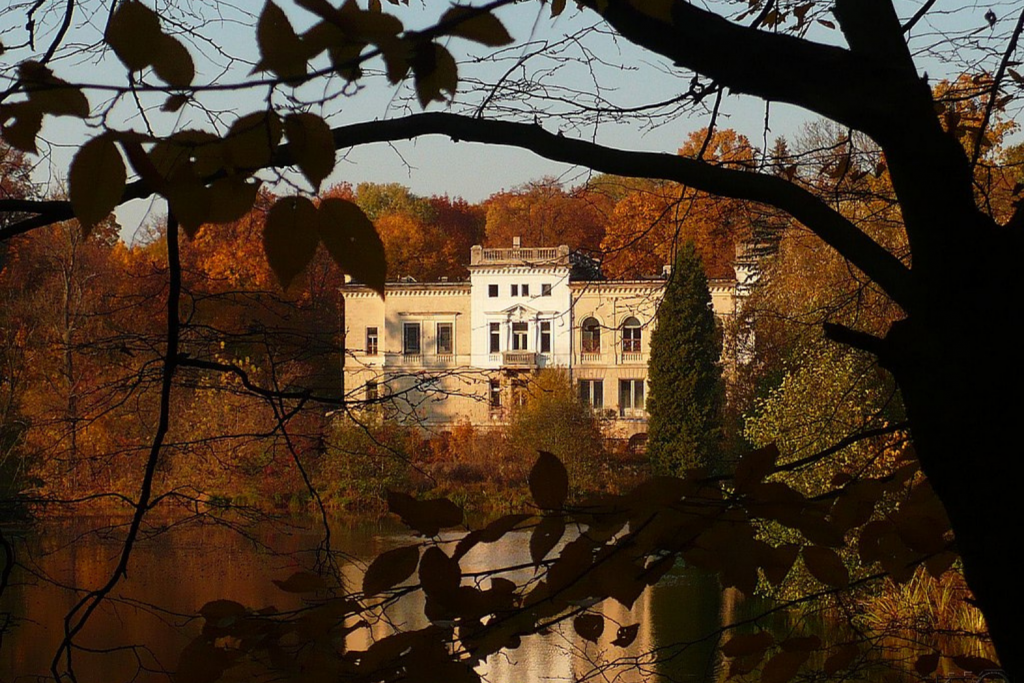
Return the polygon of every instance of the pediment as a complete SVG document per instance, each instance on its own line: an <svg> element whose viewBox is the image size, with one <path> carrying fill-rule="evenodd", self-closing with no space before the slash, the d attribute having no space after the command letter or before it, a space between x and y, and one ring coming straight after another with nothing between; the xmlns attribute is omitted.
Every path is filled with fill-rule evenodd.
<svg viewBox="0 0 1024 683"><path fill-rule="evenodd" d="M505 315L510 319L517 320L531 320L536 318L541 313L537 309L521 304L515 304L499 312Z"/></svg>

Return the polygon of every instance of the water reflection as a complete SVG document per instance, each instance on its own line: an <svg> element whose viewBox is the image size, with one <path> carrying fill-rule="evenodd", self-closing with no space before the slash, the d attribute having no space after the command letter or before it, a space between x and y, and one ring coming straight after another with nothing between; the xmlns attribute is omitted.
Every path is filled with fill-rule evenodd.
<svg viewBox="0 0 1024 683"><path fill-rule="evenodd" d="M109 602L98 611L78 640L81 649L74 653L75 669L81 683L166 680L166 672L175 669L181 651L202 625L189 616L210 600L229 599L254 608L273 606L282 611L301 607L300 597L281 591L269 581L308 567L321 536L314 523L287 526L262 526L250 531L250 539L221 526L192 524L173 528L136 548L127 580L121 583ZM520 648L491 657L481 670L492 683L537 683L561 680L641 681L654 677L698 683L716 678L715 633L725 618L731 621L734 601L720 591L715 578L677 567L628 610L611 600L595 607L609 620L598 645L580 639L568 623L554 627L549 635L525 637ZM105 583L120 551L118 527L100 535L86 531L108 525L104 520L77 519L43 525L19 544L19 558L27 566L19 571L0 608L22 619L16 629L5 636L0 654L0 681L46 675L63 631L63 617L85 590ZM332 530L334 547L363 562L386 550L415 541L396 525L366 522L350 523L337 519ZM528 535L512 533L496 543L477 546L461 562L464 573L527 561ZM420 596L400 601L388 611L389 623L411 629L426 626ZM351 634L344 644L347 650L360 650L389 633L392 626L383 620ZM640 624L638 636L628 649L610 646L618 625ZM361 582L361 566L351 560L340 567L345 581L355 586Z"/></svg>

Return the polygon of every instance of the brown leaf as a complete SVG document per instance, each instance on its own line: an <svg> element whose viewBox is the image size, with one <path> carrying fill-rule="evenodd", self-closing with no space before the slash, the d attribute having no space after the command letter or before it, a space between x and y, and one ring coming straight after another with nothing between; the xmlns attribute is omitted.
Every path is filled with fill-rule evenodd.
<svg viewBox="0 0 1024 683"><path fill-rule="evenodd" d="M929 654L923 655L917 658L914 665L915 670L921 677L928 677L937 670L940 659L940 653L934 652Z"/></svg>
<svg viewBox="0 0 1024 683"><path fill-rule="evenodd" d="M421 501L401 492L387 491L387 500L389 511L399 516L406 525L425 536L436 536L442 528L457 526L462 524L464 514L461 508L446 498L431 499Z"/></svg>
<svg viewBox="0 0 1024 683"><path fill-rule="evenodd" d="M803 558L809 572L817 579L827 585L839 588L845 588L849 583L849 572L842 560L833 549L819 546L805 546L802 551Z"/></svg>
<svg viewBox="0 0 1024 683"><path fill-rule="evenodd" d="M171 86L177 88L186 88L191 85L195 75L194 63L185 45L175 38L162 34L156 42L152 54L152 66L156 75Z"/></svg>
<svg viewBox="0 0 1024 683"><path fill-rule="evenodd" d="M456 61L447 49L435 43L425 43L417 46L409 63L413 71L418 99L422 107L426 107L431 101L445 101L444 93L454 96L458 83L458 69Z"/></svg>
<svg viewBox="0 0 1024 683"><path fill-rule="evenodd" d="M983 657L972 655L960 655L952 658L953 663L957 666L966 671L975 674L979 674L985 671L997 670L1001 667L995 662Z"/></svg>
<svg viewBox="0 0 1024 683"><path fill-rule="evenodd" d="M319 241L317 231L317 210L310 200L303 197L286 197L278 200L268 212L264 232L264 249L270 266L277 277L283 289L287 289L296 276L303 271L314 256Z"/></svg>
<svg viewBox="0 0 1024 683"><path fill-rule="evenodd" d="M541 451L529 475L529 487L534 500L538 507L549 510L558 509L562 507L568 495L569 484L567 471L559 459L549 452Z"/></svg>
<svg viewBox="0 0 1024 683"><path fill-rule="evenodd" d="M762 671L761 678L761 683L786 683L792 679L811 654L805 651L784 651L776 654L767 661Z"/></svg>
<svg viewBox="0 0 1024 683"><path fill-rule="evenodd" d="M586 613L578 615L574 620L573 625L574 629L577 634L584 639L593 643L597 643L604 630L605 623L602 615Z"/></svg>
<svg viewBox="0 0 1024 683"><path fill-rule="evenodd" d="M622 626L618 628L616 637L611 644L618 647L627 647L634 642L638 634L640 624L633 624L626 626Z"/></svg>
<svg viewBox="0 0 1024 683"><path fill-rule="evenodd" d="M383 297L387 267L383 243L373 225L360 208L350 201L338 198L329 198L321 202L318 215L318 227L320 238L335 263L357 281L365 284Z"/></svg>
<svg viewBox="0 0 1024 683"><path fill-rule="evenodd" d="M71 85L67 82L54 76L48 68L41 64L32 60L27 60L19 65L19 78L31 102L42 111L55 116L66 115L84 118L89 115L89 102L80 89Z"/></svg>
<svg viewBox="0 0 1024 683"><path fill-rule="evenodd" d="M246 115L233 122L225 138L224 150L226 166L238 170L251 170L263 168L270 160L274 150L281 140L282 127L276 113L260 111Z"/></svg>
<svg viewBox="0 0 1024 683"><path fill-rule="evenodd" d="M502 538L509 532L513 530L521 523L531 518L532 515L518 514L504 516L493 521L482 529L471 532L461 539L457 545L454 555L457 559L463 556L479 543L493 543Z"/></svg>
<svg viewBox="0 0 1024 683"><path fill-rule="evenodd" d="M543 517L532 533L529 545L531 559L535 564L539 564L558 543L564 534L565 528L565 521L559 517Z"/></svg>
<svg viewBox="0 0 1024 683"><path fill-rule="evenodd" d="M43 113L34 103L26 101L0 106L0 118L1 128L4 140L14 148L24 152L37 153L36 138L42 126Z"/></svg>
<svg viewBox="0 0 1024 683"><path fill-rule="evenodd" d="M753 486L761 482L774 468L779 455L779 450L775 444L771 444L765 447L749 452L742 456L736 468L734 478L737 490L747 491Z"/></svg>
<svg viewBox="0 0 1024 683"><path fill-rule="evenodd" d="M333 171L335 163L335 153L333 137L330 128L322 118L311 113L289 114L284 121L284 129L288 139L291 153L299 168L316 191L319 191L320 183Z"/></svg>
<svg viewBox="0 0 1024 683"><path fill-rule="evenodd" d="M362 587L364 596L368 598L390 589L408 579L416 570L419 559L419 547L415 545L401 547L386 552L376 557L367 569L363 579Z"/></svg>
<svg viewBox="0 0 1024 683"><path fill-rule="evenodd" d="M737 634L732 636L721 648L722 654L728 657L743 657L760 652L763 652L774 643L774 637L767 631L758 631L757 633L751 634Z"/></svg>
<svg viewBox="0 0 1024 683"><path fill-rule="evenodd" d="M158 15L140 2L130 0L120 4L108 23L104 37L106 42L130 71L140 71L151 64L153 49L162 36Z"/></svg>
<svg viewBox="0 0 1024 683"><path fill-rule="evenodd" d="M450 35L462 37L490 47L501 47L514 41L499 19L489 12L480 12L469 7L457 6L448 10L441 18L441 23L452 21L459 21L456 25L447 30Z"/></svg>
<svg viewBox="0 0 1024 683"><path fill-rule="evenodd" d="M306 57L301 38L297 35L286 15L277 5L267 0L257 24L257 43L260 49L261 59L253 71L270 71L282 79L287 80L304 77L307 73Z"/></svg>
<svg viewBox="0 0 1024 683"><path fill-rule="evenodd" d="M298 572L293 574L285 580L271 580L277 587L286 592L295 593L311 593L326 589L326 584L322 577L308 572Z"/></svg>
<svg viewBox="0 0 1024 683"><path fill-rule="evenodd" d="M206 222L213 223L229 223L243 218L253 207L261 184L258 180L249 183L244 176L232 175L217 180L210 184L209 189L210 206Z"/></svg>
<svg viewBox="0 0 1024 683"><path fill-rule="evenodd" d="M831 676L842 670L848 668L857 658L860 654L860 648L854 643L847 643L842 645L832 654L826 659L823 668L825 674Z"/></svg>
<svg viewBox="0 0 1024 683"><path fill-rule="evenodd" d="M222 619L234 617L241 617L248 614L248 609L243 605L234 601L221 599L208 602L199 609L199 614L209 621L218 621Z"/></svg>
<svg viewBox="0 0 1024 683"><path fill-rule="evenodd" d="M104 134L84 144L72 160L69 173L69 193L74 213L86 234L98 223L106 218L121 201L126 182L126 168L121 154L112 138Z"/></svg>
<svg viewBox="0 0 1024 683"><path fill-rule="evenodd" d="M787 639L778 644L783 651L790 652L812 652L821 648L822 643L820 638L814 634L813 636L793 637Z"/></svg>

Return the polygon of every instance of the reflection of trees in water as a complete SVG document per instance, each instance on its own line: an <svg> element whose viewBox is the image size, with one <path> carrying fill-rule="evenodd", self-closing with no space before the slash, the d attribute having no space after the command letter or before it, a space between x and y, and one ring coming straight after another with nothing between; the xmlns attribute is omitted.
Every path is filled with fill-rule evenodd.
<svg viewBox="0 0 1024 683"><path fill-rule="evenodd" d="M182 649L199 631L202 620L190 618L207 602L220 599L233 600L251 608L295 609L303 604L298 596L278 590L267 577L284 578L302 567L319 541L317 530L266 524L250 530L251 538L223 526L193 524L175 527L140 545L118 593L102 605L83 633L82 646L116 648L103 654L76 652L75 667L80 681L158 681L157 671L175 669ZM696 639L719 628L720 591L716 579L678 568L660 584L644 594L631 611L610 600L593 608L609 620L598 645L584 641L572 629L571 620L554 627L549 634L525 637L520 648L492 656L481 670L491 683L522 683L595 677L600 680L639 681L658 674L685 681L707 681L714 667L713 640L677 651L659 638ZM24 620L5 639L0 658L0 681L19 675L46 674L62 634L62 618L77 600L77 591L102 584L117 561L121 527L103 518L81 518L41 527L18 548L25 565L4 597L2 607ZM363 561L413 540L389 525L336 523L333 533L337 549L360 560L340 564L340 579L349 589L361 585ZM399 629L410 630L426 626L422 594L417 592L395 603L382 618L346 636L344 651L361 650ZM465 573L519 563L528 557L527 533L512 533L494 543L479 545L461 561ZM617 625L640 624L637 640L628 648L610 647Z"/></svg>

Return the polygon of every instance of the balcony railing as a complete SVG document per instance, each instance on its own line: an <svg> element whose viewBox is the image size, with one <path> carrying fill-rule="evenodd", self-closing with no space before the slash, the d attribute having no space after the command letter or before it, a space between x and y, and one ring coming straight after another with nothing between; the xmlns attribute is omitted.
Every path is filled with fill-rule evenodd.
<svg viewBox="0 0 1024 683"><path fill-rule="evenodd" d="M444 367L456 365L457 358L456 354L397 354L388 361L397 365L413 367Z"/></svg>
<svg viewBox="0 0 1024 683"><path fill-rule="evenodd" d="M602 353L597 353L581 352L581 363L602 363Z"/></svg>
<svg viewBox="0 0 1024 683"><path fill-rule="evenodd" d="M558 248L490 248L482 250L482 263L489 263L515 261L529 261L552 260L558 258L559 254Z"/></svg>
<svg viewBox="0 0 1024 683"><path fill-rule="evenodd" d="M624 351L621 356L622 363L639 363L644 362L644 354L641 352L628 351Z"/></svg>
<svg viewBox="0 0 1024 683"><path fill-rule="evenodd" d="M634 408L620 407L620 415L622 418L633 419L645 419L647 415L646 411L642 408Z"/></svg>
<svg viewBox="0 0 1024 683"><path fill-rule="evenodd" d="M502 365L511 368L535 368L537 365L537 355L535 352L523 351L510 351L502 353Z"/></svg>

